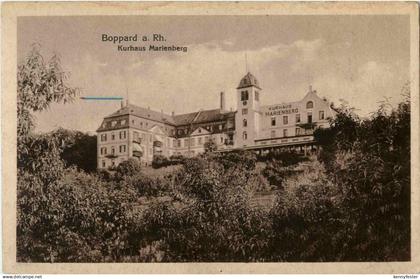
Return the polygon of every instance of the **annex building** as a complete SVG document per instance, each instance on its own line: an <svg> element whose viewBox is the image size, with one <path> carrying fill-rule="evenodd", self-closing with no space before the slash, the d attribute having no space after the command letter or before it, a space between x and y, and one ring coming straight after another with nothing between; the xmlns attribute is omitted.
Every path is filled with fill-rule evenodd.
<svg viewBox="0 0 420 279"><path fill-rule="evenodd" d="M156 155L162 155L168 157L174 155L193 156L205 152L205 143L212 141L217 147L217 151L226 152L239 149L255 150L257 152L267 152L274 149L289 148L305 152L312 149L315 145L313 131L319 127L329 127L328 118L333 117L333 112L328 102L318 96L316 91L310 88L304 98L295 102L266 105L260 104L260 97L263 93L258 81L251 73L247 73L241 80L237 88L237 111L226 110L224 92L220 93L220 103L218 108L210 110L202 110L185 114L167 114L127 103L122 105L119 110L105 117L97 131L98 148L97 163L98 168L106 168L115 166L131 157L138 158L143 164L150 164Z"/></svg>

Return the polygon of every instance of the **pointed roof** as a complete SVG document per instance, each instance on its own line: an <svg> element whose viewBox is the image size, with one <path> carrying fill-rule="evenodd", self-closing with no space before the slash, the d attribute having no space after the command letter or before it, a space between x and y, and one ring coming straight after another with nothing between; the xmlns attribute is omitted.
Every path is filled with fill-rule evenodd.
<svg viewBox="0 0 420 279"><path fill-rule="evenodd" d="M259 85L259 83L257 79L249 72L241 79L241 80L237 88L238 89L244 88L252 86L258 87L256 88L261 89Z"/></svg>

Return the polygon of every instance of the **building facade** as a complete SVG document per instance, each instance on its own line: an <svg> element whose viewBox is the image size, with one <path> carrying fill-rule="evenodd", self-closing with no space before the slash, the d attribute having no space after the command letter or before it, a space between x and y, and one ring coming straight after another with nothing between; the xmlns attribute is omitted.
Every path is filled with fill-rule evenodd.
<svg viewBox="0 0 420 279"><path fill-rule="evenodd" d="M98 150L97 164L98 168L107 168L115 166L131 157L137 158L144 164L150 164L156 155L162 155L168 157L175 155L192 156L203 153L207 142L213 142L218 151L226 152L238 149L246 149L264 152L278 148L292 148L306 152L307 148L314 145L313 131L317 128L326 128L329 124L328 118L333 117L333 112L328 102L318 96L316 91L310 89L303 99L296 102L267 105L260 104L260 98L263 93L258 81L251 73L247 73L241 80L237 88L237 111L226 111L224 92L220 93L220 103L219 108L211 110L200 110L196 112L177 115L173 113L170 115L130 104L128 102L117 111L105 118L97 130Z"/></svg>

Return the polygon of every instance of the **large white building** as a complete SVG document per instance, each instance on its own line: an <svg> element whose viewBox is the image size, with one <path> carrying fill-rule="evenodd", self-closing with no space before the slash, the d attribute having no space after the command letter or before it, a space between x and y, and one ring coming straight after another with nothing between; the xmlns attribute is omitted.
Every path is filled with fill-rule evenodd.
<svg viewBox="0 0 420 279"><path fill-rule="evenodd" d="M328 102L318 96L316 92L311 87L302 100L294 102L269 105L260 105L260 98L263 93L258 81L251 73L247 73L241 80L237 88L237 111L227 111L225 107L224 92L220 93L220 103L219 108L211 110L201 110L187 114L175 115L170 115L133 105L128 103L117 111L105 118L97 131L98 135L98 168L106 168L114 166L131 157L138 158L142 163L147 164L151 163L155 155L162 155L168 157L175 155L192 156L204 152L206 142L213 141L216 145L218 151L229 151L237 149L248 149L262 152L278 148L292 148L304 151L314 146L313 131L319 127L327 127L329 123L328 118L334 116Z"/></svg>

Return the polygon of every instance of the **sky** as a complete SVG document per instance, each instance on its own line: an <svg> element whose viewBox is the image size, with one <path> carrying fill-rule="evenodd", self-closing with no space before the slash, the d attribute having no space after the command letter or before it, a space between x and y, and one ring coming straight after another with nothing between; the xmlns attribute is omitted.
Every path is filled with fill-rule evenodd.
<svg viewBox="0 0 420 279"><path fill-rule="evenodd" d="M358 115L367 116L378 107L378 102L388 99L394 104L401 100L401 89L409 79L410 43L409 17L400 15L360 15L354 16L338 15L214 16L108 16L22 17L18 18L18 63L23 63L33 44L39 44L45 60L55 54L59 55L64 69L69 73L68 84L81 89L81 96L128 96L130 103L170 114L173 110L177 114L206 109L218 108L220 91L226 92L226 108L236 109L236 89L241 78L249 71L257 78L262 88L260 100L263 105L268 105L300 100L308 91L310 84L322 96L338 105L343 100L357 109ZM76 99L72 104L52 104L49 109L35 115L37 120L37 131L46 132L60 127L93 133L99 126L103 118L120 108L120 101L89 101ZM188 52L118 52L116 44L101 41L102 35L135 35L152 37L153 33L164 35L166 42L126 42L121 45L146 46L150 44L170 46L188 46Z"/></svg>

